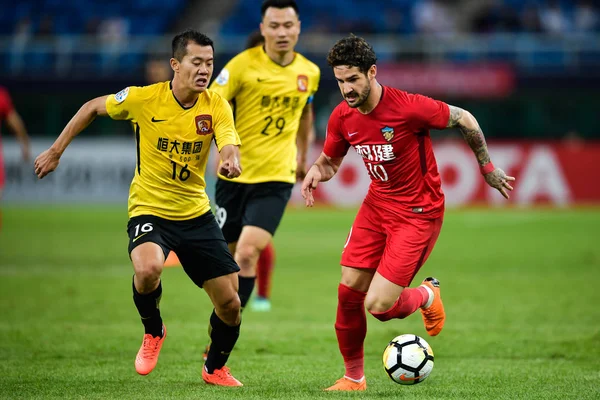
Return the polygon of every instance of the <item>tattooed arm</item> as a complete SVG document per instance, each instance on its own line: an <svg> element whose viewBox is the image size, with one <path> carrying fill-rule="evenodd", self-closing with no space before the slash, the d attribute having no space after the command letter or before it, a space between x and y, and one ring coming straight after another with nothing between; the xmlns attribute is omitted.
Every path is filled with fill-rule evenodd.
<svg viewBox="0 0 600 400"><path fill-rule="evenodd" d="M508 199L509 197L507 190L513 190L513 188L508 181L515 181L514 177L507 176L502 169L496 168L486 173L486 168L493 167L489 155L485 138L481 129L477 121L473 115L467 111L455 106L449 105L450 115L447 128L455 127L459 129L464 139L471 148L477 159L480 168L488 185L500 191L503 196Z"/></svg>

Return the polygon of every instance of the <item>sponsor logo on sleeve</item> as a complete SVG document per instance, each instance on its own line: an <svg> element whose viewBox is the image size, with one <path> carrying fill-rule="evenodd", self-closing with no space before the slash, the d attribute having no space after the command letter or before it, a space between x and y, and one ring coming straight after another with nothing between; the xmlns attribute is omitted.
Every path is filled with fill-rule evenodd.
<svg viewBox="0 0 600 400"><path fill-rule="evenodd" d="M215 81L217 84L222 86L228 83L230 77L230 73L229 72L225 67L219 74L216 79Z"/></svg>
<svg viewBox="0 0 600 400"><path fill-rule="evenodd" d="M117 102L118 103L122 103L127 97L129 93L129 87L127 87L125 88L114 95L114 97Z"/></svg>

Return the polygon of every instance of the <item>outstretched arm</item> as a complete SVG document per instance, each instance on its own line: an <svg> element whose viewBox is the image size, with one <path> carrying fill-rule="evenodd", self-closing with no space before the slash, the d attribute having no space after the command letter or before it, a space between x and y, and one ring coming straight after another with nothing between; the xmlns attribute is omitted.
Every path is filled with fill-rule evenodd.
<svg viewBox="0 0 600 400"><path fill-rule="evenodd" d="M314 204L314 199L312 193L316 188L319 182L324 182L330 180L337 172L343 160L343 157L335 158L329 157L322 152L318 159L310 168L303 182L301 191L307 207L312 207Z"/></svg>
<svg viewBox="0 0 600 400"><path fill-rule="evenodd" d="M314 115L312 103L308 103L304 108L300 119L298 132L297 133L297 147L298 151L296 176L298 181L303 180L306 174L306 163L307 155L312 139L312 132Z"/></svg>
<svg viewBox="0 0 600 400"><path fill-rule="evenodd" d="M49 149L41 153L36 159L34 165L36 174L40 179L56 169L59 163L60 158L67 147L75 137L84 129L98 116L104 116L108 115L106 107L106 98L109 96L102 96L93 99L85 103L73 117L65 127L62 132Z"/></svg>
<svg viewBox="0 0 600 400"><path fill-rule="evenodd" d="M509 198L508 192L514 188L508 182L515 181L514 177L507 176L503 170L499 168L495 168L490 159L485 138L483 133L477 121L473 115L467 111L455 106L449 105L450 111L450 117L446 128L457 127L461 132L464 139L471 148L477 159L481 173L488 184L498 190L505 198Z"/></svg>
<svg viewBox="0 0 600 400"><path fill-rule="evenodd" d="M222 162L219 168L219 174L231 179L237 177L241 174L242 170L239 162L240 156L239 147L235 145L226 145L220 150L220 155Z"/></svg>
<svg viewBox="0 0 600 400"><path fill-rule="evenodd" d="M16 137L20 143L22 152L22 157L24 161L29 161L30 157L30 150L29 137L22 119L14 108L8 115L6 119L7 124Z"/></svg>

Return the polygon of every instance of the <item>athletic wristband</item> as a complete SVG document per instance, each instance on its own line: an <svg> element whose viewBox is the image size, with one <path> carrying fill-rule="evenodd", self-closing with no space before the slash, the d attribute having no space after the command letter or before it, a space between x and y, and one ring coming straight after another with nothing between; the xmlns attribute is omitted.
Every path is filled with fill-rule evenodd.
<svg viewBox="0 0 600 400"><path fill-rule="evenodd" d="M496 169L491 161L482 166L481 165L479 166L481 174L484 175L485 175L494 171Z"/></svg>

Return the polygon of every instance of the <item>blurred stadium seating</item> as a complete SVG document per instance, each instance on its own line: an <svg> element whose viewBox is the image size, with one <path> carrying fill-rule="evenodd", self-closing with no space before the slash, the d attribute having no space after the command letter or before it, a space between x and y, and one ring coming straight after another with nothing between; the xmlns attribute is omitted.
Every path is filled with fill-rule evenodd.
<svg viewBox="0 0 600 400"><path fill-rule="evenodd" d="M364 33L412 33L421 30L435 31L439 28L421 26L420 20L437 18L437 10L444 11L444 17L468 22L455 30L487 32L501 31L524 32L541 31L550 26L561 25L558 23L544 23L547 18L565 20L564 31L598 30L597 16L588 15L584 22L580 22L579 12L591 2L585 1L530 1L514 0L492 1L472 1L448 0L444 1L428 0L404 0L372 1L358 0L336 1L306 0L301 2L302 21L305 31L335 32L346 30ZM254 19L247 16L257 16L258 12L255 0L240 0L223 26L222 32L226 34L243 34L255 28ZM557 15L547 16L548 9L553 9L553 3L558 3ZM531 22L530 13L533 9L538 16L539 23ZM443 28L452 27L452 24L439 24ZM461 18L460 14L466 11L466 15Z"/></svg>
<svg viewBox="0 0 600 400"><path fill-rule="evenodd" d="M333 1L307 0L299 2L305 38L299 48L322 57L331 43L327 38L350 32L373 36L381 60L410 59L463 62L484 61L508 62L537 73L556 70L568 71L593 69L600 66L599 15L594 1L445 0ZM113 0L80 2L72 0L23 0L15 3L4 0L3 11L0 15L0 74L15 76L47 74L49 66L59 76L82 75L93 72L105 75L138 74L148 53L167 53L163 46L157 46L157 37L183 28L178 22L183 21L199 26L210 17L202 4L228 11L228 16L218 21L214 35L220 39L217 44L219 52L232 54L240 50L244 42L242 38L257 27L261 12L255 0L211 2L140 0L125 2Z"/></svg>
<svg viewBox="0 0 600 400"><path fill-rule="evenodd" d="M367 37L377 50L382 76L391 77L384 82L458 103L477 112L490 137L561 137L572 130L585 137L597 137L600 131L594 114L598 107L595 91L600 85L600 17L597 3L589 0L568 1L466 0L354 0L336 1L302 0L299 4L303 30L298 49L323 68L321 91L316 100L319 128L317 133L322 134L330 106L338 101L332 76L326 73L325 54L336 39L350 32ZM91 96L117 90L126 85L144 83L144 67L148 58L169 57L172 33L191 26L207 32L216 42L216 69L243 48L247 35L258 27L260 11L256 0L176 0L172 1L144 0L121 1L23 0L16 2L2 0L0 19L0 81L12 91L17 105L22 109L34 135L57 130L82 101ZM27 100L30 95L45 96L61 95L51 110L39 110ZM91 132L107 131L100 125ZM469 79L472 73L480 79ZM564 103L563 96L572 100Z"/></svg>
<svg viewBox="0 0 600 400"><path fill-rule="evenodd" d="M135 0L126 2L113 0L88 2L53 0L23 0L3 7L3 11L0 15L0 34L5 35L2 56L3 73L17 75L47 73L49 67L59 75L70 75L74 71L114 73L121 68L134 68L142 64L145 58L143 48L151 39L146 40L143 45L138 41L129 39L138 36L155 36L164 34L171 28L185 0L175 0L166 2L154 0Z"/></svg>
<svg viewBox="0 0 600 400"><path fill-rule="evenodd" d="M160 34L165 32L176 18L185 0L172 0L168 1L152 0L136 0L126 1L112 0L84 2L73 0L23 0L6 4L0 17L0 34L12 34L25 19L30 20L32 31L37 33L64 34L80 34L91 33L88 29L98 21L114 18L122 18L126 20L129 26L129 33L133 35L140 34ZM43 26L51 20L51 30Z"/></svg>
<svg viewBox="0 0 600 400"><path fill-rule="evenodd" d="M596 115L600 105L600 7L596 1L514 0L298 0L303 31L297 49L322 68L322 80L315 101L318 137L323 138L329 112L340 100L337 86L326 64L326 53L336 40L351 32L365 37L373 44L378 56L379 78L382 83L432 96L468 109L476 115L489 141L540 140L563 140L572 143L600 138L600 123ZM215 41L216 73L228 59L244 48L247 35L256 29L260 21L259 0L137 0L127 1L22 0L18 1L0 0L0 83L8 88L32 136L46 139L56 136L82 103L95 96L116 92L126 86L147 84L144 73L148 60L164 59L166 64L170 54L170 42L174 32L193 27L209 34ZM130 125L100 119L86 130L86 137L130 137ZM529 149L515 157L527 167ZM434 138L448 138L452 133L434 133ZM565 154L562 148L556 148L556 154Z"/></svg>

